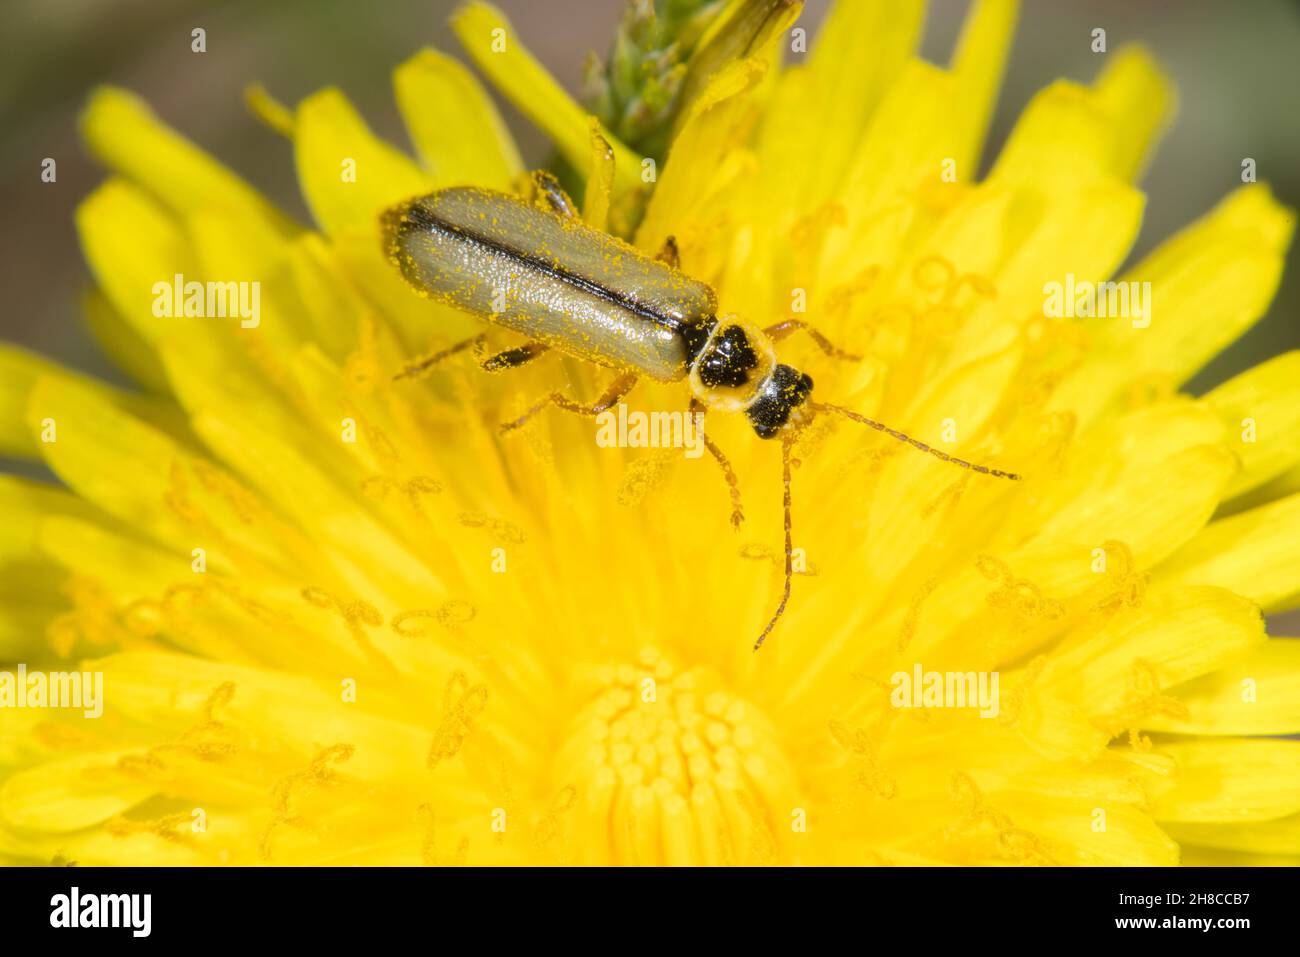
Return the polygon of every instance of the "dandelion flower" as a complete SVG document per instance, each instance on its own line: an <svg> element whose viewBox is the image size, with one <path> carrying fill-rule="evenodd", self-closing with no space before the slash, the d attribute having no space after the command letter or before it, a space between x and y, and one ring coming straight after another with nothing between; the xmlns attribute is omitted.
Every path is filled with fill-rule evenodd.
<svg viewBox="0 0 1300 957"><path fill-rule="evenodd" d="M1244 185L1119 278L1150 285L1149 321L1045 316L1044 285L1070 275L1104 281L1123 264L1143 216L1136 180L1173 108L1169 81L1141 48L1111 53L1095 83L1056 82L1032 99L986 177L974 176L1015 23L1014 2L977 2L947 67L918 59L922 3L838 2L801 63L779 63L797 4L774 3L749 43L675 83L670 142L655 168L568 98L491 6L465 6L454 23L469 56L545 132L584 185L583 212L651 253L673 234L686 272L715 286L722 308L763 324L801 313L863 363L836 362L794 338L781 347L829 399L907 430L929 445L1026 475L1012 484L954 469L850 422L817 419L799 436L792 487L798 567L790 609L761 653L750 648L782 589L780 448L720 414L707 424L739 475L747 519L738 534L715 466L675 450L598 448L591 421L556 411L503 438L495 426L556 387L595 396L609 374L557 355L493 377L462 356L418 383L391 381L409 359L480 331L473 318L415 297L379 250L380 213L397 202L458 183L511 191L525 170L491 99L465 66L429 49L397 67L393 82L415 155L378 140L338 90L324 89L289 110L255 89L254 109L288 137L314 227L299 226L121 90L95 91L84 114L84 139L112 174L80 207L76 225L98 288L86 299L89 324L138 389L117 389L8 346L0 354L0 442L6 455L43 461L62 484L2 479L0 653L31 668L103 672L103 716L46 708L0 708L0 855L13 863L71 859L87 864L1145 864L1294 861L1300 856L1300 741L1300 643L1266 637L1262 615L1300 603L1300 354L1281 355L1195 399L1178 388L1263 313L1275 290L1295 220L1261 184ZM999 676L997 711L897 706L898 677L914 671ZM259 283L257 321L164 314L172 278ZM684 408L682 388L651 383L628 399L638 409Z"/></svg>

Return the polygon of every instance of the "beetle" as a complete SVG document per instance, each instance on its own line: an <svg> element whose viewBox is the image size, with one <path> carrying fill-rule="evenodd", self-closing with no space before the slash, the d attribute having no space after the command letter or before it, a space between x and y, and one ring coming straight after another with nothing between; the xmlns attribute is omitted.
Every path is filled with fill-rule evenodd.
<svg viewBox="0 0 1300 957"><path fill-rule="evenodd" d="M572 202L549 172L531 173L531 198L470 186L446 188L388 209L382 216L384 253L416 292L526 336L529 343L483 359L480 366L488 372L517 367L552 349L617 370L618 374L598 400L587 406L559 392L550 393L518 418L499 426L504 433L518 428L548 405L592 417L620 402L641 375L664 382L687 380L692 412L716 411L744 414L759 439L782 438L785 567L783 595L777 609L753 646L757 652L784 612L790 596L793 571L791 504L791 449L795 435L819 412L835 414L871 427L946 462L990 476L1018 481L1020 475L953 457L895 429L846 408L812 400L813 379L777 359L775 343L798 331L807 334L824 353L839 360L857 361L804 321L791 319L761 329L734 315L718 315L717 295L710 286L681 272L676 244L670 236L655 258L583 222ZM414 378L452 355L484 344L481 334L407 365L394 379ZM736 476L722 451L706 435L705 444L727 479L733 503L732 522L738 527L744 516Z"/></svg>

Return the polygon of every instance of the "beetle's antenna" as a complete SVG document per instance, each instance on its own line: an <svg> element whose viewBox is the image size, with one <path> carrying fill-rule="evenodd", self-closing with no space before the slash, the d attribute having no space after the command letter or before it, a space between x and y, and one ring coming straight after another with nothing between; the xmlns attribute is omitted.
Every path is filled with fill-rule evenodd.
<svg viewBox="0 0 1300 957"><path fill-rule="evenodd" d="M755 652L759 650L783 614L791 594L793 567L792 527L791 506L791 454L794 438L793 434L785 434L782 440L783 505L784 527L784 581L783 594L775 613L753 646Z"/></svg>
<svg viewBox="0 0 1300 957"><path fill-rule="evenodd" d="M900 431L848 409L833 404L809 402L809 406L815 410L834 413L863 424L867 425L919 450L930 454L946 462L984 474L1015 481L1022 480L1022 475L970 462L966 460L954 457L939 449L930 446Z"/></svg>

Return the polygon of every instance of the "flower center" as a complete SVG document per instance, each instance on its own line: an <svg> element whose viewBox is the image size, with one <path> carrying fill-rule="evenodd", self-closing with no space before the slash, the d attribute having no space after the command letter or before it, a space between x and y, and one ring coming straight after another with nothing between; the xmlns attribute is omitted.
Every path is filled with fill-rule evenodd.
<svg viewBox="0 0 1300 957"><path fill-rule="evenodd" d="M737 864L774 863L789 857L791 835L802 831L796 779L772 725L758 709L727 691L703 669L679 671L653 648L642 653L636 663L595 668L593 694L578 715L556 761L558 779L577 790L572 851L582 863L649 864Z"/></svg>

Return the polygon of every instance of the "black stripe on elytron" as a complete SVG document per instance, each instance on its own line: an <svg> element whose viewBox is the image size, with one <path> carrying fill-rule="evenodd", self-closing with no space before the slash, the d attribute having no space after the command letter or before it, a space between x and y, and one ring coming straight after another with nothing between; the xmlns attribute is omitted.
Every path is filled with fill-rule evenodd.
<svg viewBox="0 0 1300 957"><path fill-rule="evenodd" d="M458 226L443 221L418 204L413 204L408 208L407 220L415 225L452 237L503 255L523 265L537 269L551 277L574 286L680 335L685 333L692 325L657 311L651 307L576 274L569 270L529 255L495 240L472 233Z"/></svg>

